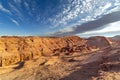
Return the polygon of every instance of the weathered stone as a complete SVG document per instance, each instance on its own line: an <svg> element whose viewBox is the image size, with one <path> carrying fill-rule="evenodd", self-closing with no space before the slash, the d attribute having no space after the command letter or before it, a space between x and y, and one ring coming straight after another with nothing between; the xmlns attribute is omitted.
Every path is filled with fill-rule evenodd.
<svg viewBox="0 0 120 80"><path fill-rule="evenodd" d="M105 37L99 36L95 36L97 37L91 37L87 39L88 48L89 47L90 47L94 49L95 49L96 46L96 49L100 48L101 49L107 47L111 45L111 42L109 41L110 40Z"/></svg>
<svg viewBox="0 0 120 80"><path fill-rule="evenodd" d="M68 55L70 54L68 53L77 52L75 51L83 53L87 52L91 50L89 47L89 46L91 47L93 46L102 47L110 44L109 43L105 38L101 37L102 38L94 38L96 39L90 38L87 40L84 39L76 36L57 37L41 37L33 36L29 37L31 36L25 37L13 37L15 36L9 37L5 36L0 38L0 56L1 54L0 62L0 66L5 66L17 63L17 62L22 61L28 60L41 57L42 56L58 56L62 53L63 54L68 54ZM103 43L102 44L100 43L101 39ZM94 41L96 42L93 42Z"/></svg>

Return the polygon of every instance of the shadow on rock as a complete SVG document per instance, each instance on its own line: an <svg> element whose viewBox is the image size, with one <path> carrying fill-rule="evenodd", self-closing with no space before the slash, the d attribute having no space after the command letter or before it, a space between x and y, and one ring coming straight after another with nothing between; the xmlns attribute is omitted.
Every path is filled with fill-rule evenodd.
<svg viewBox="0 0 120 80"><path fill-rule="evenodd" d="M15 69L21 69L24 65L25 62L21 62L17 63L20 64L16 67L13 68Z"/></svg>

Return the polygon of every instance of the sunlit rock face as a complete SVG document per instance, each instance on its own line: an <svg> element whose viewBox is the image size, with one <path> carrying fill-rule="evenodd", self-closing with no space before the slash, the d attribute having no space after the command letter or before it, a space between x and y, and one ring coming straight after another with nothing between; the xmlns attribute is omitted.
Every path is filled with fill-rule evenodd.
<svg viewBox="0 0 120 80"><path fill-rule="evenodd" d="M43 37L1 37L0 40L0 54L1 54L0 58L1 62L0 61L1 66L6 66L12 64L14 64L18 62L28 60L42 56L47 56L58 55L64 53L69 53L75 51L86 52L88 51L87 46L85 43L86 43L86 40L83 39L76 36L70 37L72 36L67 36L69 37L51 37L53 38L45 37L47 38Z"/></svg>
<svg viewBox="0 0 120 80"><path fill-rule="evenodd" d="M69 55L69 54L74 52L85 53L96 50L98 50L105 47L110 46L110 44L106 37L93 37L86 39L81 38L76 36L57 37L31 37L33 36L27 37L9 37L5 36L0 38L0 66L5 66L17 63L18 62L29 60L37 58L40 58L42 56L54 56Z"/></svg>

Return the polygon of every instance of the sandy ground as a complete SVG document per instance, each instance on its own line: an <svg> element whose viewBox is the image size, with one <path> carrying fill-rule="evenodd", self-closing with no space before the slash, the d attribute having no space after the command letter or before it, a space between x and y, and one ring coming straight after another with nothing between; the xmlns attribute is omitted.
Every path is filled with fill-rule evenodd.
<svg viewBox="0 0 120 80"><path fill-rule="evenodd" d="M48 57L43 57L28 61L19 63L19 64L9 66L0 68L0 80L120 80L120 46L115 46L111 47L97 51L88 53L81 53L77 52L70 55L61 56L61 57L56 56Z"/></svg>

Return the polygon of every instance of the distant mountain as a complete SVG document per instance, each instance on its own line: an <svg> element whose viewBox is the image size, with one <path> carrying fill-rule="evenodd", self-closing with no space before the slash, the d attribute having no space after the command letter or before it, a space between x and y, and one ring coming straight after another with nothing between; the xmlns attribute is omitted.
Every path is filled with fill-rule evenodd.
<svg viewBox="0 0 120 80"><path fill-rule="evenodd" d="M95 37L91 37L87 39L87 42L88 46L96 46L100 48L102 48L110 46L112 42L107 38L102 36L93 36Z"/></svg>
<svg viewBox="0 0 120 80"><path fill-rule="evenodd" d="M116 40L120 40L120 35L117 35L113 37L110 39Z"/></svg>

